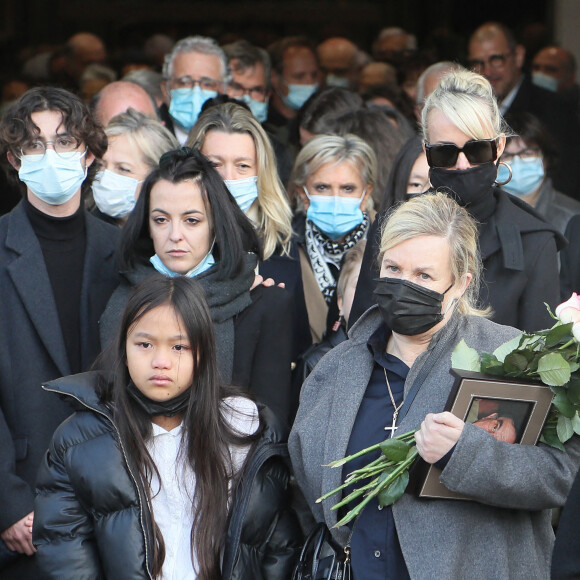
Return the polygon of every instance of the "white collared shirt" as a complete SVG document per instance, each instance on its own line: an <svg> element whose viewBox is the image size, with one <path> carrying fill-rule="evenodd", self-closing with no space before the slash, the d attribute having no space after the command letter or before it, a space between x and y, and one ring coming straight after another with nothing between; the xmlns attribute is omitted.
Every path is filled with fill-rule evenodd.
<svg viewBox="0 0 580 580"><path fill-rule="evenodd" d="M502 116L505 115L511 105L515 99L523 81L523 74L519 81L506 96L499 105L499 109Z"/></svg>
<svg viewBox="0 0 580 580"><path fill-rule="evenodd" d="M195 580L197 564L191 552L190 536L193 520L192 501L195 491L195 477L191 468L178 457L183 433L182 425L168 431L153 423L153 436L147 443L147 448L159 472L161 487L158 478L153 474L151 486L152 504L154 520L159 527L165 543L166 553L160 580ZM251 401L243 397L230 397L222 400L222 414L231 427L241 435L249 435L255 433L259 425L258 407ZM248 452L248 446L230 448L234 473L242 467Z"/></svg>

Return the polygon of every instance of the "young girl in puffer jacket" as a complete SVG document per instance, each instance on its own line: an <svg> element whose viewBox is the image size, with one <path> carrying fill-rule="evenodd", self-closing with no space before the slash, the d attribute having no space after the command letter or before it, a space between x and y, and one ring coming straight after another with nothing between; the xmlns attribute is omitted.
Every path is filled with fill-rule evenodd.
<svg viewBox="0 0 580 580"><path fill-rule="evenodd" d="M153 276L138 287L126 306L117 340L100 364L107 370L61 378L42 387L69 399L77 411L56 430L38 477L33 536L38 564L46 577L62 580L98 578L123 579L288 579L297 556L301 538L294 514L289 511L287 454L282 430L264 421L267 411L260 412L253 401L218 383L211 316L200 285L190 278Z"/></svg>

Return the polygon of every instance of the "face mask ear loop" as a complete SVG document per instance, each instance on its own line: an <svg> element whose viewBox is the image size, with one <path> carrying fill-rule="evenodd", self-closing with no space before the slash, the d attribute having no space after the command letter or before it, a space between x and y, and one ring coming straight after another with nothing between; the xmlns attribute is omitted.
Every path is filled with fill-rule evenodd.
<svg viewBox="0 0 580 580"><path fill-rule="evenodd" d="M307 189L305 185L302 186L304 192L310 202L311 198Z"/></svg>
<svg viewBox="0 0 580 580"><path fill-rule="evenodd" d="M503 165L508 169L509 173L508 179L502 182L498 182L496 178L495 184L499 186L501 186L505 185L511 181L513 174L512 169L510 165L502 161L500 161L498 165Z"/></svg>

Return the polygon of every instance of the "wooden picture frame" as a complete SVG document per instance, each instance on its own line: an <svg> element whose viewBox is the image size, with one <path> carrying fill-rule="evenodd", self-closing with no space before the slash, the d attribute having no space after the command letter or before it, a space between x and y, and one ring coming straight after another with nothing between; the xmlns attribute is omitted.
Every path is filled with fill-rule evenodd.
<svg viewBox="0 0 580 580"><path fill-rule="evenodd" d="M549 387L540 383L529 383L465 371L451 371L457 377L447 402L445 409L464 421L473 423L489 431L496 438L513 444L534 445L538 442L543 427L550 411L553 393ZM415 493L422 498L457 499L466 500L471 499L449 490L440 482L441 470L421 460L413 470Z"/></svg>

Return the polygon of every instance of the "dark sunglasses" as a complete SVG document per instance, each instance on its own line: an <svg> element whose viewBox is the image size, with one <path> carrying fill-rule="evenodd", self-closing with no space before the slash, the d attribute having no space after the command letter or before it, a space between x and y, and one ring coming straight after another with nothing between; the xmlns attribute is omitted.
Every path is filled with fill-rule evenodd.
<svg viewBox="0 0 580 580"><path fill-rule="evenodd" d="M427 160L430 167L447 168L454 166L457 161L459 153L463 152L470 164L476 165L494 161L497 157L497 138L493 139L467 141L461 149L454 144L435 144L433 145L425 144L426 154Z"/></svg>

